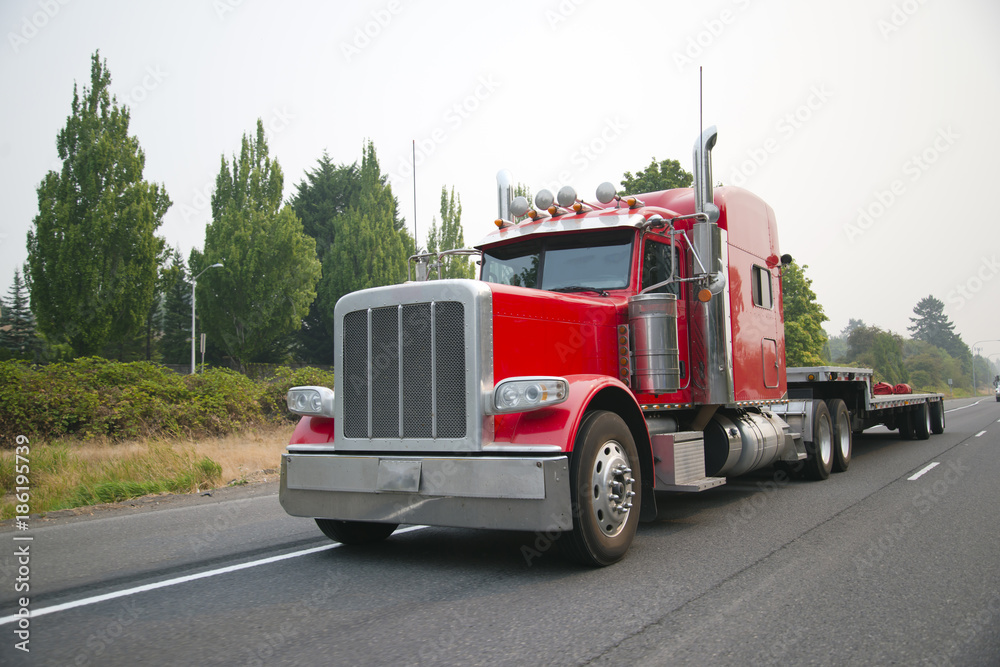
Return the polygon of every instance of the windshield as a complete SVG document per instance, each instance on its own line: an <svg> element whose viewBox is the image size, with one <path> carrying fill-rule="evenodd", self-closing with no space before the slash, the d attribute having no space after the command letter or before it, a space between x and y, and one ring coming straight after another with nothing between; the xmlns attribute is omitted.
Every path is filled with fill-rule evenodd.
<svg viewBox="0 0 1000 667"><path fill-rule="evenodd" d="M555 291L601 291L607 289L620 289L628 286L634 230L614 230L529 239L522 242L486 250L483 259L483 281Z"/></svg>

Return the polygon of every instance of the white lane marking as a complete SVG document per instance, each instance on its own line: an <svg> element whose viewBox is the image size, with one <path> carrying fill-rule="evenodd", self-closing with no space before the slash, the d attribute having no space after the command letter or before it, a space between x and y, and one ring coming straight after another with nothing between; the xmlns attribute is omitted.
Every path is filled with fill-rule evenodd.
<svg viewBox="0 0 1000 667"><path fill-rule="evenodd" d="M37 617L119 598L210 577L325 551L343 546L340 542L266 558L166 580L118 591L42 608L30 610L30 618ZM0 626L16 622L20 617L16 615L0 617ZM398 530L393 534L399 534L428 527L421 525Z"/></svg>
<svg viewBox="0 0 1000 667"><path fill-rule="evenodd" d="M988 431L984 430L975 435L974 437L980 437L987 433L987 432Z"/></svg>
<svg viewBox="0 0 1000 667"><path fill-rule="evenodd" d="M908 481L915 481L928 472L932 469L940 464L939 462L935 462L930 464L916 473L912 476L908 478Z"/></svg>
<svg viewBox="0 0 1000 667"><path fill-rule="evenodd" d="M986 399L980 399L980 400L968 405L962 406L945 411L946 413L953 412L977 405Z"/></svg>

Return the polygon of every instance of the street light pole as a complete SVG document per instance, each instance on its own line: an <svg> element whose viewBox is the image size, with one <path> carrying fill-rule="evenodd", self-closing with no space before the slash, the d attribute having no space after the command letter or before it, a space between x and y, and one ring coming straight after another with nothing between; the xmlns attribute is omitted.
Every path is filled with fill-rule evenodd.
<svg viewBox="0 0 1000 667"><path fill-rule="evenodd" d="M195 374L196 370L196 317L195 288L197 279L210 268L222 268L224 264L216 263L204 269L192 279L192 288L191 303L192 307L191 314L191 367L190 374Z"/></svg>

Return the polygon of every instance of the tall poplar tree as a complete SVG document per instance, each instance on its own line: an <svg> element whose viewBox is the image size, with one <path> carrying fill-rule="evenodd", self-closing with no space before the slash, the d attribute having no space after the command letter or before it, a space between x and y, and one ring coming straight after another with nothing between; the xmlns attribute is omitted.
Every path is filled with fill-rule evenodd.
<svg viewBox="0 0 1000 667"><path fill-rule="evenodd" d="M111 75L96 51L92 57L90 86L79 92L75 84L70 114L56 141L62 171L49 171L37 189L39 212L27 237L28 258L25 275L38 328L54 343L68 342L76 356L96 354L106 346L131 339L142 329L154 300L158 268L157 258L164 242L154 234L171 203L163 187L142 180L145 157L136 137L128 135L129 113L110 92Z"/></svg>
<svg viewBox="0 0 1000 667"><path fill-rule="evenodd" d="M276 158L270 158L262 121L258 118L255 138L244 135L239 157L234 156L231 167L223 155L212 201L212 221L207 228L204 253L193 252L189 267L192 277L201 274L196 287L197 308L207 336L242 368L249 362L280 361L288 355L289 334L297 330L316 294L315 287L320 275L320 264L316 257L316 240L304 233L302 223L291 207L282 204L283 174ZM223 268L207 269L215 263L224 264Z"/></svg>
<svg viewBox="0 0 1000 667"><path fill-rule="evenodd" d="M450 196L446 187L442 187L440 205L441 222L439 227L435 217L428 234L428 252L465 248L464 235L461 221L462 207L460 197L456 195L453 187ZM468 256L451 256L444 258L441 273L441 278L475 278L475 269Z"/></svg>

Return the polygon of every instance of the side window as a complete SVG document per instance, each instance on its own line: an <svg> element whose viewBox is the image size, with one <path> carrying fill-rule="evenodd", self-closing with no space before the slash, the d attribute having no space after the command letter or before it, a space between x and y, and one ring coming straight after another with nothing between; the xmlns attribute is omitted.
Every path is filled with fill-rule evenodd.
<svg viewBox="0 0 1000 667"><path fill-rule="evenodd" d="M641 289L666 281L671 276L671 266L675 267L675 279L680 277L680 267L677 249L669 244L647 239L644 245L643 257L641 271ZM680 296L680 283L675 282L653 290L654 293L671 293Z"/></svg>
<svg viewBox="0 0 1000 667"><path fill-rule="evenodd" d="M771 309L773 304L771 273L766 269L755 265L752 268L752 296L754 305L764 308Z"/></svg>

